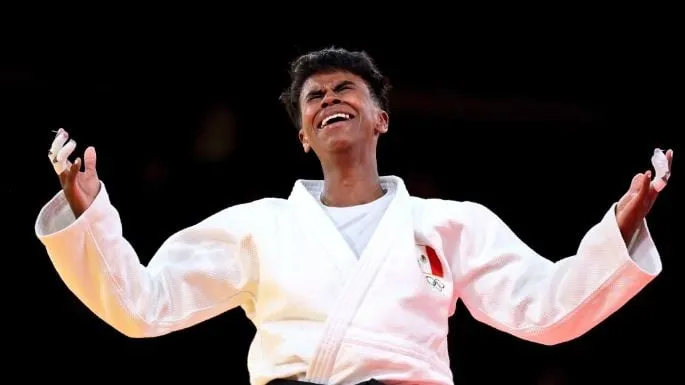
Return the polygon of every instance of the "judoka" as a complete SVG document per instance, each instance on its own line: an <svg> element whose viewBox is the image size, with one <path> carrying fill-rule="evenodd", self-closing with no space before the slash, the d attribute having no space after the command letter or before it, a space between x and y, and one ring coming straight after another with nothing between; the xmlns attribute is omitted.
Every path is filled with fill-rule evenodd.
<svg viewBox="0 0 685 385"><path fill-rule="evenodd" d="M146 267L122 234L121 220L97 174L95 148L87 147L82 159L68 160L77 146L64 129L58 131L48 155L63 188L41 209L34 228L63 283L96 315L124 335L134 338L155 337L187 328L240 306L257 329L248 354L248 367L252 384L356 384L373 380L389 384L453 384L447 349L448 318L453 314L459 297L477 320L527 341L551 345L577 338L611 315L653 280L663 270L660 257L644 219L670 176L673 151L654 153L660 169L636 174L625 195L606 208L605 216L585 234L574 255L554 263L533 251L494 213L479 203L410 197L401 177L379 175L376 160L377 140L389 130L388 83L367 54L339 49L327 49L300 56L291 66L292 83L280 97L299 132L303 152L313 152L321 162L323 180L296 180L288 199L268 198L230 207L167 238Z"/></svg>

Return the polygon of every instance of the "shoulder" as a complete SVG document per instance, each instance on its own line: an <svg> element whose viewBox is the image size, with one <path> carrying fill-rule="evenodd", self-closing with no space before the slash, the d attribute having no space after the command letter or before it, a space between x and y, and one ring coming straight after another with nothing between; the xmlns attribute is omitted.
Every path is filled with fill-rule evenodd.
<svg viewBox="0 0 685 385"><path fill-rule="evenodd" d="M463 201L449 200L434 198L421 198L412 196L410 199L412 204L412 211L415 219L423 223L430 223L436 226L452 225L456 224L469 225L482 225L498 219L497 215L487 207L482 204L471 201Z"/></svg>
<svg viewBox="0 0 685 385"><path fill-rule="evenodd" d="M210 216L195 226L206 227L219 227L224 228L229 227L233 229L251 232L257 229L267 227L287 208L287 200L279 198L263 198L260 199L228 207Z"/></svg>

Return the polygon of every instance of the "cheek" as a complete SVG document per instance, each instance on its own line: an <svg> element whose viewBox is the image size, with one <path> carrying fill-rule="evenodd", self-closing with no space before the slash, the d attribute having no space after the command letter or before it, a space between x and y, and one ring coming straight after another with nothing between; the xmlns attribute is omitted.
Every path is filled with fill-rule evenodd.
<svg viewBox="0 0 685 385"><path fill-rule="evenodd" d="M312 120L314 116L315 112L313 108L307 107L305 106L301 111L301 118L303 125L303 127L308 125L311 124Z"/></svg>
<svg viewBox="0 0 685 385"><path fill-rule="evenodd" d="M376 109L363 99L358 98L354 97L349 97L346 101L352 108L359 112L361 118L365 124L376 119Z"/></svg>
<svg viewBox="0 0 685 385"><path fill-rule="evenodd" d="M365 126L370 128L374 128L377 124L377 117L376 110L374 109L365 109L362 114L364 127Z"/></svg>

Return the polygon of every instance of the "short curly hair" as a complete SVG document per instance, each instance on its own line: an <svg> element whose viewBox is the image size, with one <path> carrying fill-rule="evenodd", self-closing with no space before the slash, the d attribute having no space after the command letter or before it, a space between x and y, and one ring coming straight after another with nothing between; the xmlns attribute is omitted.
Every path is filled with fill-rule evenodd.
<svg viewBox="0 0 685 385"><path fill-rule="evenodd" d="M381 109L387 112L389 105L389 93L391 86L388 78L384 76L376 66L372 58L365 51L350 51L340 48L331 47L307 53L300 56L292 62L289 70L291 81L289 87L281 93L279 100L283 103L290 118L295 127L299 130L301 125L301 114L299 100L303 85L308 78L315 74L338 71L345 71L355 74L365 81L373 97Z"/></svg>

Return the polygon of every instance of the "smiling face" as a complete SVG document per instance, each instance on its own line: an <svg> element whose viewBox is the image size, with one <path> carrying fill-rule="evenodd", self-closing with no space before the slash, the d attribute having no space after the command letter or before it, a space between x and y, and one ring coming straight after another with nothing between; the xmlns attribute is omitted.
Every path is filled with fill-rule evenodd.
<svg viewBox="0 0 685 385"><path fill-rule="evenodd" d="M386 132L388 127L388 114L379 108L363 78L348 72L341 71L329 73L322 73L311 76L304 84L300 95L301 125L299 136L305 150L311 149L321 158L331 154L348 151L355 147L367 147L375 150L377 136Z"/></svg>

